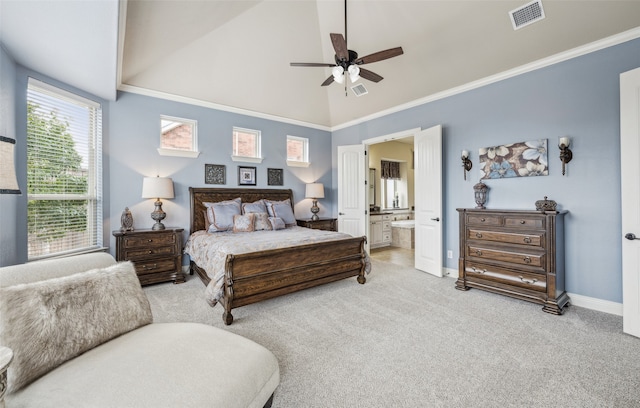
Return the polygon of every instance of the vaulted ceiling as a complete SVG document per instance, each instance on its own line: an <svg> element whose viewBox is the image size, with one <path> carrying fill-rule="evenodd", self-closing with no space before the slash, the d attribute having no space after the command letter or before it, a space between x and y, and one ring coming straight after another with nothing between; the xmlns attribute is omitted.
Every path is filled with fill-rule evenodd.
<svg viewBox="0 0 640 408"><path fill-rule="evenodd" d="M545 19L517 30L513 29L508 12L525 5L528 1L349 0L347 4L347 46L362 56L401 45L404 55L363 66L385 78L377 83L360 79L369 93L359 97L343 84L319 85L332 74L329 67L290 67L290 62L332 63L335 54L328 34L345 32L344 2L329 0L196 1L180 0L27 1L0 0L0 40L19 63L103 97L113 97L117 88L243 112L254 112L321 127L333 128L419 101L453 88L460 87L599 41L606 43L611 36L635 38L640 36L640 1L587 1L543 0ZM96 75L74 74L75 67L56 55L55 49L67 45L76 47L75 52L83 56L77 63ZM24 37L25 28L16 20L37 15L38 26L28 26L29 30L43 30L44 45ZM99 61L103 67L85 67L87 60ZM95 90L100 81L105 82L104 90ZM102 44L104 49L95 49L90 44Z"/></svg>

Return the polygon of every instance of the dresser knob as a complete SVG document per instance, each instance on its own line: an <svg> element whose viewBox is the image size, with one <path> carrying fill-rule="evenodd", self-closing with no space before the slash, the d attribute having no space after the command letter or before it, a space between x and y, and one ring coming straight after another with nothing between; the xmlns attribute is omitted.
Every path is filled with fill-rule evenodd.
<svg viewBox="0 0 640 408"><path fill-rule="evenodd" d="M531 263L531 258L527 256L528 257L524 257L524 262L528 264L529 263Z"/></svg>
<svg viewBox="0 0 640 408"><path fill-rule="evenodd" d="M520 280L524 283L529 284L534 284L538 281L537 279L529 280L524 279L522 276L519 276Z"/></svg>
<svg viewBox="0 0 640 408"><path fill-rule="evenodd" d="M148 239L149 244L150 243L154 241L152 239Z"/></svg>
<svg viewBox="0 0 640 408"><path fill-rule="evenodd" d="M484 273L488 271L485 269L480 270L475 267L471 267L472 271L476 273L484 274Z"/></svg>
<svg viewBox="0 0 640 408"><path fill-rule="evenodd" d="M480 220L481 222L485 222L485 218L481 218Z"/></svg>
<svg viewBox="0 0 640 408"><path fill-rule="evenodd" d="M476 233L476 237L478 238L482 238L482 234L480 233Z"/></svg>
<svg viewBox="0 0 640 408"><path fill-rule="evenodd" d="M148 254L152 254L153 252L154 251L150 250L149 249Z"/></svg>
<svg viewBox="0 0 640 408"><path fill-rule="evenodd" d="M520 224L524 224L527 222L525 220L521 220L520 223Z"/></svg>
<svg viewBox="0 0 640 408"><path fill-rule="evenodd" d="M530 237L526 237L522 240L524 240L524 242L528 244L531 243L531 239Z"/></svg>
<svg viewBox="0 0 640 408"><path fill-rule="evenodd" d="M475 252L477 256L482 256L482 251L480 250L476 250Z"/></svg>

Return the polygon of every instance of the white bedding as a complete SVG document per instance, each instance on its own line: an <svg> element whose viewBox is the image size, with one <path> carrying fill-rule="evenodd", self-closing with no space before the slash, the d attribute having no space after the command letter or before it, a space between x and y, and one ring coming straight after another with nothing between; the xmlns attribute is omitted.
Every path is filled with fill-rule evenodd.
<svg viewBox="0 0 640 408"><path fill-rule="evenodd" d="M186 243L184 253L190 256L192 261L205 270L211 280L205 291L206 301L214 307L224 294L224 271L227 254L236 254L308 244L339 239L353 238L349 235L344 233L320 230L313 230L302 227L293 226L288 228L275 231L271 230L237 233L231 231L210 233L203 231L197 231L190 236ZM370 262L367 254L365 270L367 274L370 270Z"/></svg>

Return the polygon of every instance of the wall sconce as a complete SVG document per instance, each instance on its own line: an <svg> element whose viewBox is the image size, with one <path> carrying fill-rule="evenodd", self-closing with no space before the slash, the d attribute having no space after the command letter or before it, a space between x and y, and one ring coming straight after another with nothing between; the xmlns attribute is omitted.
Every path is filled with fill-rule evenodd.
<svg viewBox="0 0 640 408"><path fill-rule="evenodd" d="M569 137L561 137L559 140L560 156L559 156L562 163L562 175L565 176L565 165L572 160L572 152L569 148L570 144L570 140Z"/></svg>
<svg viewBox="0 0 640 408"><path fill-rule="evenodd" d="M0 136L0 194L21 194L17 181L17 180L14 162L14 156L15 140L4 136Z"/></svg>
<svg viewBox="0 0 640 408"><path fill-rule="evenodd" d="M461 154L462 164L462 165L464 169L464 180L466 180L466 173L472 169L472 163L470 159L469 161L469 153L467 150L463 150Z"/></svg>

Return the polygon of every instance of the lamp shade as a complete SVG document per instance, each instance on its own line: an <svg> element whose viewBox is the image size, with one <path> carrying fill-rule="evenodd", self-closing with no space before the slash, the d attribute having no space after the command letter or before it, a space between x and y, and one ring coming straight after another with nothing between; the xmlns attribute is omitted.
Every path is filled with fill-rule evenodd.
<svg viewBox="0 0 640 408"><path fill-rule="evenodd" d="M171 178L159 177L146 177L143 179L142 198L174 198L174 194L173 183Z"/></svg>
<svg viewBox="0 0 640 408"><path fill-rule="evenodd" d="M305 193L306 198L311 198L315 199L320 198L324 198L324 188L322 183L309 183L311 184L306 184L306 195Z"/></svg>
<svg viewBox="0 0 640 408"><path fill-rule="evenodd" d="M0 194L21 194L17 181L15 169L14 154L15 144L15 140L0 135Z"/></svg>

